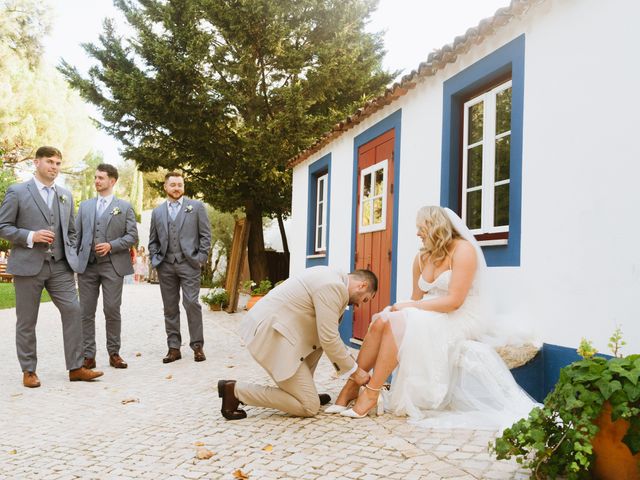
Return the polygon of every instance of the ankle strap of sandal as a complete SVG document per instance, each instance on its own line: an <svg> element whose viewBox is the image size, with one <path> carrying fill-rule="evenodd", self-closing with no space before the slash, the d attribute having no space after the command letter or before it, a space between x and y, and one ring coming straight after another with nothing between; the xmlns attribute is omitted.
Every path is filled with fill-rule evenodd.
<svg viewBox="0 0 640 480"><path fill-rule="evenodd" d="M369 390L377 392L379 392L382 390L382 386L381 388L375 388L371 387L367 384L365 384L364 387Z"/></svg>

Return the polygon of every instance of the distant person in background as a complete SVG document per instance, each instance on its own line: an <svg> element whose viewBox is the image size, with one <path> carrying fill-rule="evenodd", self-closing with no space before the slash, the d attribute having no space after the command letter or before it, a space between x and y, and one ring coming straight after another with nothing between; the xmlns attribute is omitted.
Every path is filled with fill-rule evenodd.
<svg viewBox="0 0 640 480"><path fill-rule="evenodd" d="M73 211L73 200L71 192L55 184L62 162L62 154L56 147L42 146L36 152L34 162L36 171L33 180L9 186L0 210L0 237L12 242L13 251L8 260L7 272L13 275L16 295L16 341L17 355L23 374L23 386L31 388L39 387L41 383L36 373L37 362L36 327L42 291L45 287L61 315L65 358L70 381L90 381L103 375L102 372L85 369L83 365L81 310L78 300L73 270L77 268L77 257L75 249L76 236Z"/></svg>
<svg viewBox="0 0 640 480"><path fill-rule="evenodd" d="M186 311L190 337L190 346L194 352L194 361L199 362L206 360L203 348L203 334L202 311L199 301L201 270L207 261L211 244L210 223L204 206L201 202L184 197L184 180L181 173L171 172L165 176L164 188L168 199L152 211L149 244L149 253L152 265L157 268L161 293L163 301L165 326L167 336L168 352L162 363L171 363L181 358L180 314L179 309L180 293L182 289L182 302Z"/></svg>
<svg viewBox="0 0 640 480"><path fill-rule="evenodd" d="M134 268L134 279L135 283L139 283L143 282L148 275L148 258L145 252L145 246L139 246L136 257Z"/></svg>
<svg viewBox="0 0 640 480"><path fill-rule="evenodd" d="M7 263L7 259L6 252L4 251L0 251L0 264L5 264Z"/></svg>
<svg viewBox="0 0 640 480"><path fill-rule="evenodd" d="M106 343L110 366L119 369L127 368L127 363L120 357L121 339L121 314L122 292L124 276L133 273L129 250L139 239L134 211L130 203L114 196L114 188L118 178L118 171L114 166L107 164L99 164L95 173L94 182L98 197L81 202L76 220L78 264L78 284L82 310L83 330L84 368L96 368L95 316L99 294L102 289L104 314L106 323Z"/></svg>
<svg viewBox="0 0 640 480"><path fill-rule="evenodd" d="M129 249L129 260L131 264L131 272L133 273L128 274L124 277L124 284L133 284L135 276L134 272L134 268L136 263L136 258L137 256L136 249L133 245Z"/></svg>

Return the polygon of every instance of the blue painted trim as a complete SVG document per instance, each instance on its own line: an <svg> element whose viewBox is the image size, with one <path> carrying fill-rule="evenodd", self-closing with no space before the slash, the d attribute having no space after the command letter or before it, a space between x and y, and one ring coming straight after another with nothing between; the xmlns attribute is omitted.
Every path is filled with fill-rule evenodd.
<svg viewBox="0 0 640 480"><path fill-rule="evenodd" d="M459 189L459 167L461 130L463 129L461 112L465 96L509 72L512 76L512 88L510 186L510 202L509 215L510 221L508 245L482 247L488 266L520 266L521 234L522 173L523 118L525 38L523 34L444 82L443 89L443 118L441 172L441 205L450 207L454 211L460 212L458 193Z"/></svg>
<svg viewBox="0 0 640 480"><path fill-rule="evenodd" d="M400 185L399 180L401 152L401 130L402 110L398 109L354 138L353 161L352 200L351 250L350 261L350 270L355 265L356 231L357 224L358 160L358 151L360 147L390 130L394 129L394 177L393 181L394 187L393 218L392 247L391 282L390 301L395 303L396 295L397 261L398 217L398 209L400 193ZM353 312L351 308L346 311L340 327L340 334L345 343L358 347L349 341L353 333Z"/></svg>
<svg viewBox="0 0 640 480"><path fill-rule="evenodd" d="M317 187L317 178L325 173L328 174L327 196L326 203L327 215L326 236L326 253L324 257L316 258L306 258L306 268L321 265L328 265L329 258L330 236L331 181L331 152L309 165L308 174L308 206L307 210L308 214L307 229L307 242L306 255L315 255L315 223L316 209Z"/></svg>

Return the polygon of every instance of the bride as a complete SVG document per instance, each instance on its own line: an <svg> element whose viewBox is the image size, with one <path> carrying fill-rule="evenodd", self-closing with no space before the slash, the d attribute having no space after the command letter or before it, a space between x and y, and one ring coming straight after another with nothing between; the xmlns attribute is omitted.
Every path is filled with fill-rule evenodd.
<svg viewBox="0 0 640 480"><path fill-rule="evenodd" d="M486 278L486 263L478 243L459 217L451 210L435 206L422 207L417 213L417 233L423 245L413 262L413 289L410 301L400 302L373 316L371 324L358 355L358 366L366 371L373 369L369 383L361 389L354 381L348 379L335 402L326 412L360 419L379 404L380 392L389 375L393 372L391 388L385 399L385 409L397 415L406 415L428 427L501 428L526 415L535 405L534 401L518 386L502 360L489 345L475 341L490 331L489 320L492 316Z"/></svg>

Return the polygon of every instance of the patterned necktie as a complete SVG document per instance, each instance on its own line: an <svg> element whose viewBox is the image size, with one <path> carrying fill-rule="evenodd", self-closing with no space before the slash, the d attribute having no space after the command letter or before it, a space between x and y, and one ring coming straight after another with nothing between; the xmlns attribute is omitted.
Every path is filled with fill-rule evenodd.
<svg viewBox="0 0 640 480"><path fill-rule="evenodd" d="M98 208L98 212L97 213L99 218L103 214L106 207L106 200L105 198L101 198L99 202Z"/></svg>
<svg viewBox="0 0 640 480"><path fill-rule="evenodd" d="M179 203L177 202L171 202L170 205L170 215L172 220L176 220L174 219L176 218L179 205Z"/></svg>

